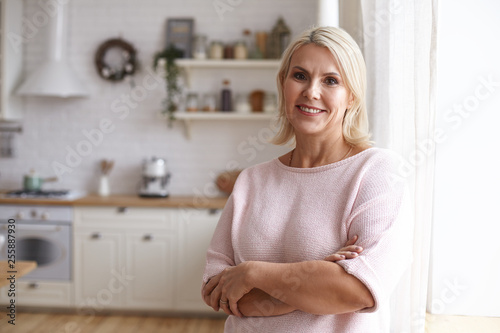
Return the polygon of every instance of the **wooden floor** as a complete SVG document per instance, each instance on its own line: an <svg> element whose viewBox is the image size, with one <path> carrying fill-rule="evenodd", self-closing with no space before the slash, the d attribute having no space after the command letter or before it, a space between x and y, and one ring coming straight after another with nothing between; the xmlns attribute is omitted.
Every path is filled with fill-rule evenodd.
<svg viewBox="0 0 500 333"><path fill-rule="evenodd" d="M5 312L1 310L0 315L0 333L26 333L30 332L45 333L110 333L114 332L123 333L134 333L139 332L143 333L154 332L191 333L222 333L224 329L224 319L190 318L155 317L141 316L117 315L85 316L66 314L44 313L20 313L16 314L15 326L9 324Z"/></svg>
<svg viewBox="0 0 500 333"><path fill-rule="evenodd" d="M146 333L151 332L194 333L223 333L224 319L179 318L119 315L83 316L68 314L40 313L20 313L16 314L15 326L9 324L5 312L0 311L0 333L26 333L30 332L45 333L108 333L117 332L121 333L136 332ZM439 316L427 315L426 322L426 333L500 333L500 318L469 317L461 316Z"/></svg>
<svg viewBox="0 0 500 333"><path fill-rule="evenodd" d="M436 315L427 314L426 319L426 333L500 333L500 317L482 317L460 316Z"/></svg>

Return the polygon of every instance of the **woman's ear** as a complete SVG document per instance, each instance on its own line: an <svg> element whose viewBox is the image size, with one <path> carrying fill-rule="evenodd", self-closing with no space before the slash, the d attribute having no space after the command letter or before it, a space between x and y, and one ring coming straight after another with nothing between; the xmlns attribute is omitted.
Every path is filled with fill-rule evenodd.
<svg viewBox="0 0 500 333"><path fill-rule="evenodd" d="M350 92L349 99L349 100L347 108L348 109L352 108L352 107L354 103L354 95L351 93Z"/></svg>

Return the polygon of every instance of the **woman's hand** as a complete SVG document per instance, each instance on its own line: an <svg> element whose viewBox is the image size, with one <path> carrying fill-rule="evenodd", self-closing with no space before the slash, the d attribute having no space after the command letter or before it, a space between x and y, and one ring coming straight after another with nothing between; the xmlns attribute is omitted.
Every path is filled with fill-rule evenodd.
<svg viewBox="0 0 500 333"><path fill-rule="evenodd" d="M214 309L214 311L219 311L220 306L219 305L219 301L216 302L217 303L212 304L212 293L214 289L218 284L218 282L220 278L224 272L222 272L218 274L209 279L209 281L203 286L202 291L202 295L203 299L206 304ZM218 299L219 300L220 300L220 295Z"/></svg>
<svg viewBox="0 0 500 333"><path fill-rule="evenodd" d="M358 238L357 234L353 238L347 241L344 247L339 250L335 253L328 256L323 260L328 261L329 261L333 262L346 259L352 259L357 257L363 250L363 248L359 246L354 245Z"/></svg>
<svg viewBox="0 0 500 333"><path fill-rule="evenodd" d="M219 274L211 278L208 283L204 286L202 294L203 294L204 301L216 311L222 308L226 314L231 315L242 316L238 309L237 303L242 297L253 289L253 287L250 283L249 279L250 267L252 262L245 262L236 266L227 268Z"/></svg>

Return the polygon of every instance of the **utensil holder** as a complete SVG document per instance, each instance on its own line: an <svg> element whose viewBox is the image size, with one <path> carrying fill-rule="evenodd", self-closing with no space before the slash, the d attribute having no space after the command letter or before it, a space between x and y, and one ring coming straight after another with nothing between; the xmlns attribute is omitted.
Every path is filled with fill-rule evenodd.
<svg viewBox="0 0 500 333"><path fill-rule="evenodd" d="M99 180L99 187L98 192L99 196L108 196L110 195L110 191L109 180L108 176L104 175L102 175Z"/></svg>

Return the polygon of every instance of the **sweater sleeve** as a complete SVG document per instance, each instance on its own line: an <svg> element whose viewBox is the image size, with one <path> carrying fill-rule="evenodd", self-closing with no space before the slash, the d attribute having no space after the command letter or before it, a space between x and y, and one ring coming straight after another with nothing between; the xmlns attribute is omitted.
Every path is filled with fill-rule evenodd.
<svg viewBox="0 0 500 333"><path fill-rule="evenodd" d="M412 242L411 214L409 197L406 185L403 181L397 179L390 169L385 164L371 165L361 180L353 209L347 221L347 228L348 238L358 235L359 239L356 245L362 246L364 250L357 258L337 262L348 273L359 279L370 291L375 302L374 307L363 309L358 312L374 312L384 303L388 301L391 294L405 271L411 262Z"/></svg>
<svg viewBox="0 0 500 333"><path fill-rule="evenodd" d="M234 206L233 195L231 195L228 200L224 208L214 233L206 255L206 263L202 281L205 283L212 277L218 274L227 267L235 265L234 258L234 253L231 239L231 235L233 216Z"/></svg>

